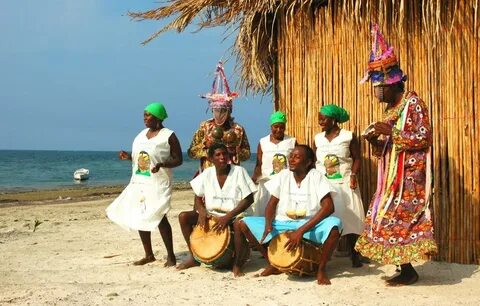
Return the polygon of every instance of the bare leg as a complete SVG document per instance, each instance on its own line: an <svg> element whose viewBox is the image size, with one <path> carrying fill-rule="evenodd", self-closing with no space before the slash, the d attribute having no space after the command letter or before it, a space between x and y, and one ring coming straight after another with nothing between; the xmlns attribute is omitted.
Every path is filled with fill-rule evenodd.
<svg viewBox="0 0 480 306"><path fill-rule="evenodd" d="M331 283L326 273L326 266L327 262L335 248L338 242L340 235L337 227L335 227L331 230L327 239L323 245L322 252L320 256L319 267L317 274L317 283L321 285L330 285Z"/></svg>
<svg viewBox="0 0 480 306"><path fill-rule="evenodd" d="M363 265L360 259L360 255L355 249L355 245L359 235L355 234L348 234L346 235L348 248L351 253L351 255L352 267L357 268L362 267Z"/></svg>
<svg viewBox="0 0 480 306"><path fill-rule="evenodd" d="M244 274L241 269L247 260L249 256L248 251L249 253L249 246L246 240L245 231L247 231L253 237L245 223L241 220L237 220L233 223L234 231L234 243L235 253L234 264L232 270L235 277L243 276Z"/></svg>
<svg viewBox="0 0 480 306"><path fill-rule="evenodd" d="M242 238L245 237L252 245L253 243L253 248L257 249L268 262L268 253L266 248L262 245L257 240L248 227L242 220L239 220L234 223L234 228L235 232L234 235L238 235ZM268 276L274 274L282 274L279 270L269 264L259 276ZM241 270L244 263L240 263L235 260L233 268L233 272L235 276L241 276L245 274ZM241 239L240 241L235 240L236 245L235 246L237 249L237 243L241 243Z"/></svg>
<svg viewBox="0 0 480 306"><path fill-rule="evenodd" d="M418 281L419 277L417 273L411 264L412 263L406 263L408 264L404 264L400 265L401 269L401 271L399 275L394 277L393 278L386 281L388 286L399 286L410 285Z"/></svg>
<svg viewBox="0 0 480 306"><path fill-rule="evenodd" d="M179 270L188 269L188 268L201 265L194 258L191 251L190 244L190 236L193 230L193 226L197 224L198 220L198 213L195 211L184 211L179 214L179 221L182 233L187 244L190 252L189 257L176 267Z"/></svg>
<svg viewBox="0 0 480 306"><path fill-rule="evenodd" d="M163 265L166 267L175 266L176 264L176 259L173 248L173 243L172 230L171 225L170 225L166 215L165 215L161 221L158 227L167 251L167 260L165 264Z"/></svg>
<svg viewBox="0 0 480 306"><path fill-rule="evenodd" d="M156 260L153 253L151 242L151 232L147 231L139 231L139 233L145 253L145 257L133 263L135 265L144 265L148 263L152 262Z"/></svg>

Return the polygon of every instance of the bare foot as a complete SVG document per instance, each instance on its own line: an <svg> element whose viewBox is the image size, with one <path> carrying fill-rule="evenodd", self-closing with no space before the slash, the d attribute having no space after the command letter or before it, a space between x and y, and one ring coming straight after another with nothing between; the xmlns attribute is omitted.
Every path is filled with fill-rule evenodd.
<svg viewBox="0 0 480 306"><path fill-rule="evenodd" d="M176 259L175 257L171 258L172 257L167 257L167 261L165 262L164 267L171 267L176 265Z"/></svg>
<svg viewBox="0 0 480 306"><path fill-rule="evenodd" d="M418 274L416 272L412 273L401 273L400 275L393 277L393 278L386 281L387 285L387 286L394 287L409 285L413 284L417 282L419 278Z"/></svg>
<svg viewBox="0 0 480 306"><path fill-rule="evenodd" d="M282 274L282 272L276 268L271 265L268 265L261 273L256 275L257 277L259 276L264 277L272 275L277 275Z"/></svg>
<svg viewBox="0 0 480 306"><path fill-rule="evenodd" d="M232 270L234 277L240 277L245 275L244 271L243 273L240 267L236 265L234 265L232 269Z"/></svg>
<svg viewBox="0 0 480 306"><path fill-rule="evenodd" d="M317 274L317 283L320 285L331 285L331 283L325 272L326 271L319 270Z"/></svg>
<svg viewBox="0 0 480 306"><path fill-rule="evenodd" d="M193 257L190 257L184 261L178 265L177 265L176 269L178 270L182 270L197 266L201 265L200 264L200 263L196 261Z"/></svg>
<svg viewBox="0 0 480 306"><path fill-rule="evenodd" d="M153 256L148 256L143 258L139 260L134 262L133 265L144 265L148 263L152 262L156 260L154 256L152 255Z"/></svg>

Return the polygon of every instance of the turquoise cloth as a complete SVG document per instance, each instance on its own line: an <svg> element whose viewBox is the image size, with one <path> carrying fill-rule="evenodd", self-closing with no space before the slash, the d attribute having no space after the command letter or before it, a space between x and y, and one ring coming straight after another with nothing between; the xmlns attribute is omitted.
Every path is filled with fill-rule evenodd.
<svg viewBox="0 0 480 306"><path fill-rule="evenodd" d="M163 104L158 102L154 102L146 106L144 110L146 111L158 119L163 121L164 120L169 117L168 116L166 110Z"/></svg>
<svg viewBox="0 0 480 306"><path fill-rule="evenodd" d="M304 234L303 238L318 244L323 244L328 237L332 229L336 226L340 232L342 228L341 220L334 216L328 216ZM303 220L282 221L274 220L272 223L273 230L267 236L263 243L266 243L276 236L284 232L297 230L299 228L309 220L305 219ZM265 217L258 217L250 216L242 219L248 227L259 243L265 230Z"/></svg>

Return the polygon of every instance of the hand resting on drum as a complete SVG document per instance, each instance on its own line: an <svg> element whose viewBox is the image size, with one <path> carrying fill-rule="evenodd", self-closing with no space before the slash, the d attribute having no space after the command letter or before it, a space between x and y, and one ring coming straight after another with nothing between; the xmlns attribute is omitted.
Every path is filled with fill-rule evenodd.
<svg viewBox="0 0 480 306"><path fill-rule="evenodd" d="M231 220L228 216L228 214L226 215L221 217L215 218L217 222L216 222L212 228L212 230L217 232L221 232L227 227L230 222L231 224Z"/></svg>
<svg viewBox="0 0 480 306"><path fill-rule="evenodd" d="M288 251L290 251L294 250L299 246L301 242L303 237L303 233L298 230L295 231L289 232L288 233L288 237L289 239L285 246Z"/></svg>

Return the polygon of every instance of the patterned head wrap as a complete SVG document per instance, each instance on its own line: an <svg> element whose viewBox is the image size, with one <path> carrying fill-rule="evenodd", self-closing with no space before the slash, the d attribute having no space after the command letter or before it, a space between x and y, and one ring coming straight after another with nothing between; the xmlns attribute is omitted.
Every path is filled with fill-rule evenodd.
<svg viewBox="0 0 480 306"><path fill-rule="evenodd" d="M332 104L321 106L320 113L328 117L334 118L338 123L343 123L349 120L349 116L348 112L344 109L338 106L333 104Z"/></svg>
<svg viewBox="0 0 480 306"><path fill-rule="evenodd" d="M384 85L389 85L397 83L401 81L406 81L407 77L399 67L399 63L393 49L384 38L382 34L379 32L378 25L374 24L371 31L372 37L372 48L366 73L364 77L360 82L362 84L368 81L372 82L373 86Z"/></svg>
<svg viewBox="0 0 480 306"><path fill-rule="evenodd" d="M146 106L144 110L146 111L158 119L163 121L164 120L169 117L168 116L166 110L163 104L158 102L154 102Z"/></svg>
<svg viewBox="0 0 480 306"><path fill-rule="evenodd" d="M209 101L209 105L211 109L227 109L232 112L232 103L234 98L238 96L238 94L234 92L231 92L227 81L223 67L223 63L220 61L217 66L211 92L200 97L205 98Z"/></svg>
<svg viewBox="0 0 480 306"><path fill-rule="evenodd" d="M270 125L272 125L276 123L286 123L286 116L283 112L279 111L278 111L274 113L270 116Z"/></svg>

